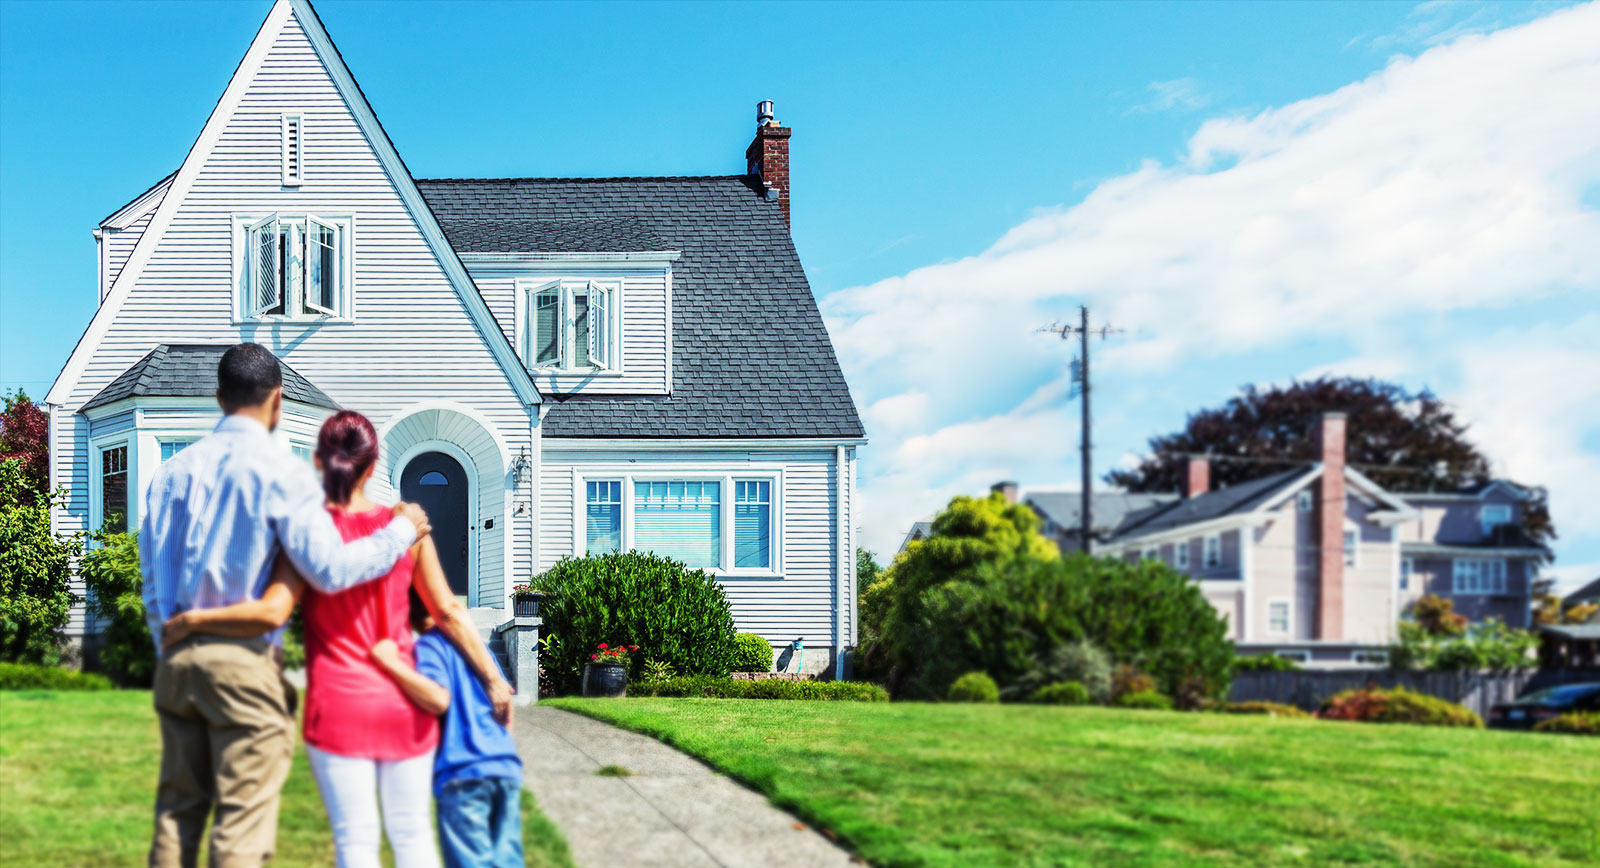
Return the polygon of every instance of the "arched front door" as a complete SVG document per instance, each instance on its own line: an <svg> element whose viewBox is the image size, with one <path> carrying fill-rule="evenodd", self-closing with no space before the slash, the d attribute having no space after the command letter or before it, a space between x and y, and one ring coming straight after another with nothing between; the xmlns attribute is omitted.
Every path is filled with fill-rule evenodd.
<svg viewBox="0 0 1600 868"><path fill-rule="evenodd" d="M467 473L456 459L442 452L430 451L418 454L410 460L402 471L400 488L402 500L418 503L425 511L433 528L432 535L451 589L459 597L468 597L470 570L469 482Z"/></svg>

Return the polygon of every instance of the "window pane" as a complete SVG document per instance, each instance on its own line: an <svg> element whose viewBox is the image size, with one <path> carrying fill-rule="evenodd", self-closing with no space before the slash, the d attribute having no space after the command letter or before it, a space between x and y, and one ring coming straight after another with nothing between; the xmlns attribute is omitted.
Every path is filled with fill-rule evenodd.
<svg viewBox="0 0 1600 868"><path fill-rule="evenodd" d="M127 446L119 446L102 451L102 471L101 484L102 506L101 515L106 529L113 532L127 532L128 491L127 478Z"/></svg>
<svg viewBox="0 0 1600 868"><path fill-rule="evenodd" d="M587 553L591 555L619 552L621 547L621 532L622 510L621 493L622 485L620 481L586 482L586 527Z"/></svg>
<svg viewBox="0 0 1600 868"><path fill-rule="evenodd" d="M293 455L309 464L314 464L313 460L314 452L313 448L307 445L292 443L290 448Z"/></svg>
<svg viewBox="0 0 1600 868"><path fill-rule="evenodd" d="M536 297L534 323L535 330L534 341L535 364L547 364L560 362L560 294L557 289L538 293Z"/></svg>
<svg viewBox="0 0 1600 868"><path fill-rule="evenodd" d="M676 559L691 567L721 567L720 484L716 482L676 482L636 482L634 488L634 549Z"/></svg>
<svg viewBox="0 0 1600 868"><path fill-rule="evenodd" d="M1347 530L1344 533L1344 563L1351 566L1355 565L1358 540L1357 531Z"/></svg>
<svg viewBox="0 0 1600 868"><path fill-rule="evenodd" d="M588 350L589 342L589 331L588 298L587 293L574 293L573 298L574 337L571 367L586 367L591 364Z"/></svg>
<svg viewBox="0 0 1600 868"><path fill-rule="evenodd" d="M164 463L186 447L194 442L193 440L180 440L178 441L162 441L160 444L160 450L161 462Z"/></svg>
<svg viewBox="0 0 1600 868"><path fill-rule="evenodd" d="M282 309L279 258L281 250L279 228L274 220L257 232L255 237L256 253L256 271L254 275L256 298L255 307L265 313L281 313Z"/></svg>
<svg viewBox="0 0 1600 868"><path fill-rule="evenodd" d="M308 221L307 255L308 259L306 297L308 302L328 311L335 310L336 288L336 269L337 235L333 228Z"/></svg>
<svg viewBox="0 0 1600 868"><path fill-rule="evenodd" d="M771 568L771 483L767 481L741 481L735 483L734 531L735 535L735 567Z"/></svg>

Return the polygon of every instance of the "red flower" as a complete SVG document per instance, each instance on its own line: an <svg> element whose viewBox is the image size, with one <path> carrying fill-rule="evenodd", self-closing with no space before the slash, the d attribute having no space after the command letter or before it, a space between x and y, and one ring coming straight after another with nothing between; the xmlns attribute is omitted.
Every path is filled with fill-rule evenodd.
<svg viewBox="0 0 1600 868"><path fill-rule="evenodd" d="M598 643L598 649L604 650L608 647L607 643Z"/></svg>
<svg viewBox="0 0 1600 868"><path fill-rule="evenodd" d="M629 647L628 645L628 651L632 652L637 650L638 646L634 645L630 645Z"/></svg>

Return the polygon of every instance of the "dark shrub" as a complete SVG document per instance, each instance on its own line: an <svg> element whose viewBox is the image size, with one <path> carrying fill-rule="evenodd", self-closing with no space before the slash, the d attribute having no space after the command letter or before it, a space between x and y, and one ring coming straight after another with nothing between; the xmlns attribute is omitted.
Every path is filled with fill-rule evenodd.
<svg viewBox="0 0 1600 868"><path fill-rule="evenodd" d="M53 663L60 657L61 633L68 620L73 597L69 590L72 557L78 551L78 538L62 537L51 532L49 505L61 497L37 491L19 459L0 460L0 660L36 663Z"/></svg>
<svg viewBox="0 0 1600 868"><path fill-rule="evenodd" d="M1298 671L1302 668L1298 662L1272 653L1239 657L1233 661L1233 671L1238 672L1263 671Z"/></svg>
<svg viewBox="0 0 1600 868"><path fill-rule="evenodd" d="M773 645L759 635L751 633L738 633L735 638L736 644L731 671L740 672L772 672L774 657Z"/></svg>
<svg viewBox="0 0 1600 868"><path fill-rule="evenodd" d="M1173 700L1154 690L1139 690L1120 695L1112 702L1114 706L1133 709L1164 710L1173 710Z"/></svg>
<svg viewBox="0 0 1600 868"><path fill-rule="evenodd" d="M103 626L99 651L99 668L120 685L145 687L151 684L155 666L154 646L145 618L136 534L102 532L94 536L95 545L91 545L80 560L80 571L89 594L87 610L90 615L101 619Z"/></svg>
<svg viewBox="0 0 1600 868"><path fill-rule="evenodd" d="M1324 702L1318 713L1319 717L1338 720L1384 723L1406 723L1424 725L1483 728L1483 722L1477 714L1463 707L1439 698L1403 689L1359 688L1340 692Z"/></svg>
<svg viewBox="0 0 1600 868"><path fill-rule="evenodd" d="M956 679L951 685L946 696L948 701L970 703L999 703L999 690L993 678L983 672L970 672Z"/></svg>
<svg viewBox="0 0 1600 868"><path fill-rule="evenodd" d="M1154 680L1131 665L1121 664L1114 669L1111 676L1110 696L1113 701L1131 693L1156 692L1156 684Z"/></svg>
<svg viewBox="0 0 1600 868"><path fill-rule="evenodd" d="M1600 712L1573 711L1538 723L1532 728L1538 732L1596 736L1600 736Z"/></svg>
<svg viewBox="0 0 1600 868"><path fill-rule="evenodd" d="M724 677L694 676L676 676L629 685L629 697L700 697L707 698L886 702L889 698L887 692L877 685L857 682L794 681L774 679L755 681L736 680Z"/></svg>
<svg viewBox="0 0 1600 868"><path fill-rule="evenodd" d="M1109 656L1091 642L1079 640L1058 646L1041 659L1036 659L1033 667L1020 678L1014 688L1001 691L1005 695L1032 698L1040 689L1066 682L1073 682L1086 689L1090 701L1102 703L1110 699L1112 666Z"/></svg>
<svg viewBox="0 0 1600 868"><path fill-rule="evenodd" d="M629 552L579 558L564 558L533 583L547 595L540 608L549 640L542 661L552 680L568 692L577 689L582 667L598 643L638 645L640 652L630 657L630 679L640 681L647 660L669 663L680 675L726 675L733 667L736 645L734 620L721 586L704 571L688 569L678 562L648 554Z"/></svg>
<svg viewBox="0 0 1600 868"><path fill-rule="evenodd" d="M57 690L96 691L113 689L112 681L99 674L82 672L61 667L32 664L0 663L0 690Z"/></svg>
<svg viewBox="0 0 1600 868"><path fill-rule="evenodd" d="M1250 702L1229 703L1218 708L1222 712L1232 714L1254 714L1288 718L1313 718L1313 714L1295 706L1267 701L1248 701Z"/></svg>
<svg viewBox="0 0 1600 868"><path fill-rule="evenodd" d="M1067 705L1082 705L1089 704L1091 700L1091 693L1085 685L1077 681L1065 681L1047 685L1036 690L1029 697L1030 702L1042 704Z"/></svg>

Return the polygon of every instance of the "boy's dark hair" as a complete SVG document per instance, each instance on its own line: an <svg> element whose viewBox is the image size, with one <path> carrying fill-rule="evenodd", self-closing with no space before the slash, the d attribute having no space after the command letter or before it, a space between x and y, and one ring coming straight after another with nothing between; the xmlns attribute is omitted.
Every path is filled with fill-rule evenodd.
<svg viewBox="0 0 1600 868"><path fill-rule="evenodd" d="M217 397L225 412L232 412L241 408L257 406L264 402L273 390L282 386L282 375L279 359L260 344L246 342L235 345L226 351L219 364L217 374Z"/></svg>
<svg viewBox="0 0 1600 868"><path fill-rule="evenodd" d="M409 622L413 631L419 634L424 633L424 626L431 615L422 599L414 587L410 587L408 591L409 603Z"/></svg>

